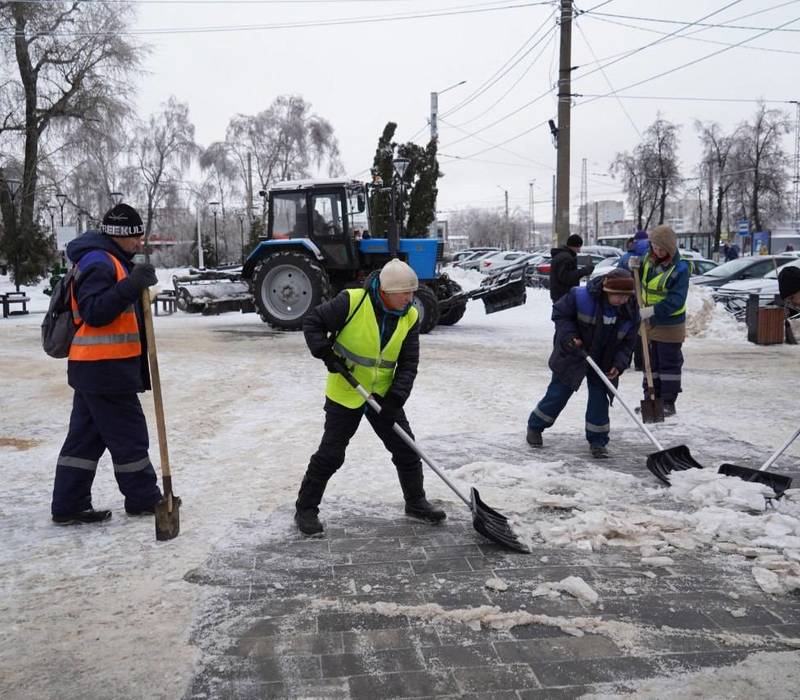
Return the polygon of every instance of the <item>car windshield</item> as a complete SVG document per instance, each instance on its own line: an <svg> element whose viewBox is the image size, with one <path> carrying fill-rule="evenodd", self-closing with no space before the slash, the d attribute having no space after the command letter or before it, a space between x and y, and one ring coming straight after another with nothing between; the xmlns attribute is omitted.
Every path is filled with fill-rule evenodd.
<svg viewBox="0 0 800 700"><path fill-rule="evenodd" d="M739 272L750 265L754 262L754 258L738 258L707 271L705 275L713 277L724 278L735 274Z"/></svg>

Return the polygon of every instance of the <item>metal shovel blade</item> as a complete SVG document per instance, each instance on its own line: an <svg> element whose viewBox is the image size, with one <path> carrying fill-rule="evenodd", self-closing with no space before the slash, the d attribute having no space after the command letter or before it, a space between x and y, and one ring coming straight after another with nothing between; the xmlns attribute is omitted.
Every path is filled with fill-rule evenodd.
<svg viewBox="0 0 800 700"><path fill-rule="evenodd" d="M679 445L649 454L647 458L647 468L659 479L667 485L671 485L668 476L673 471L681 471L692 468L702 469L704 467L696 461L692 456L687 445Z"/></svg>
<svg viewBox="0 0 800 700"><path fill-rule="evenodd" d="M728 476L732 476L740 478L746 481L759 483L767 486L775 492L777 498L781 498L785 491L791 487L792 478L785 475L744 467L732 464L724 463L719 468L718 473Z"/></svg>
<svg viewBox="0 0 800 700"><path fill-rule="evenodd" d="M484 503L481 499L477 490L471 486L470 498L474 529L485 537L501 545L513 550L525 553L530 553L530 549L520 541L511 528L507 518Z"/></svg>
<svg viewBox="0 0 800 700"><path fill-rule="evenodd" d="M642 423L656 423L665 421L663 402L662 399L653 398L640 401Z"/></svg>
<svg viewBox="0 0 800 700"><path fill-rule="evenodd" d="M168 493L160 502L155 505L155 517L156 537L157 541L165 541L173 539L178 536L180 529L179 511L181 503L181 498Z"/></svg>

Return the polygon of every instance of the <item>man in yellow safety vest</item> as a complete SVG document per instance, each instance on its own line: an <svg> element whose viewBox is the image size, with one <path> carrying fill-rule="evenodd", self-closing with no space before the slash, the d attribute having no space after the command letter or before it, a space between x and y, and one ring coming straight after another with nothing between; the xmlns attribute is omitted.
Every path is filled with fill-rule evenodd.
<svg viewBox="0 0 800 700"><path fill-rule="evenodd" d="M417 371L419 356L419 328L417 311L412 304L419 283L413 269L397 258L384 265L379 276L372 276L363 289L345 289L333 299L318 306L305 319L303 328L306 342L313 356L323 361L329 371L326 388L324 433L318 450L312 455L297 498L295 519L300 531L307 535L322 533L323 526L318 517L319 507L327 482L344 462L346 449L364 414L375 432L392 455L404 496L406 514L432 522L444 520L445 513L427 501L423 485L422 465L418 455L392 430L395 422L413 437L403 407L410 394ZM380 414L375 413L337 370L337 363L344 363L361 385L367 389L381 406Z"/></svg>

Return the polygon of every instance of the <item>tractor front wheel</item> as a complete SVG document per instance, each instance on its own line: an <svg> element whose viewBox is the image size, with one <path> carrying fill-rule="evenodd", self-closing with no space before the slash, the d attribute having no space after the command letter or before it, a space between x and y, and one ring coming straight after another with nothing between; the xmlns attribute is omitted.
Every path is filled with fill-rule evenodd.
<svg viewBox="0 0 800 700"><path fill-rule="evenodd" d="M305 254L290 251L274 253L262 261L255 272L253 287L255 304L262 319L274 327L283 330L300 330L305 317L311 310L331 296L331 287L327 274L318 264Z"/></svg>
<svg viewBox="0 0 800 700"><path fill-rule="evenodd" d="M425 334L429 332L436 326L439 321L440 313L438 301L435 294L432 289L424 285L420 285L415 294L413 305L417 309L419 317L418 324L419 322L420 333Z"/></svg>

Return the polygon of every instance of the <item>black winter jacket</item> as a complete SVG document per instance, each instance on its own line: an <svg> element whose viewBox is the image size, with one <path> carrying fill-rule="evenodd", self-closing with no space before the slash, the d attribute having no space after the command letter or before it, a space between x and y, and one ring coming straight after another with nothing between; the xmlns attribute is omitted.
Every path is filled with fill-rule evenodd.
<svg viewBox="0 0 800 700"><path fill-rule="evenodd" d="M330 301L319 305L304 319L303 330L306 342L312 355L321 359L332 346L332 336L342 330L348 318L349 306L349 295L345 289ZM401 347L392 384L387 396L391 396L401 406L406 402L412 389L417 372L419 360L419 322L410 329ZM363 304L372 304L381 333L381 347L385 346L397 327L398 316L385 312L375 289L368 286L369 290Z"/></svg>
<svg viewBox="0 0 800 700"><path fill-rule="evenodd" d="M147 360L147 348L140 294L129 278L117 282L113 264L104 252L112 253L129 273L132 268L132 256L123 251L110 237L95 231L88 231L69 243L67 249L68 258L79 267L75 283L75 292L81 318L90 326L101 327L110 323L131 305L135 308L142 351L142 356L112 360L82 361L68 361L68 382L71 387L81 392L107 394L139 392L150 389L149 368Z"/></svg>
<svg viewBox="0 0 800 700"><path fill-rule="evenodd" d="M582 267L578 269L577 262L577 254L569 248L565 247L551 249L550 288L551 300L555 302L580 283L580 279L590 273L593 268Z"/></svg>
<svg viewBox="0 0 800 700"><path fill-rule="evenodd" d="M616 307L611 306L602 290L603 276L590 281L587 286L573 289L553 305L552 317L556 328L554 348L549 361L549 367L563 383L577 390L590 368L578 350L570 350L566 345L572 338L580 337L584 348L605 373L615 366L622 373L629 365L635 343L640 319L636 303L633 297L624 305ZM605 323L604 316L609 319L614 318L613 323Z"/></svg>

